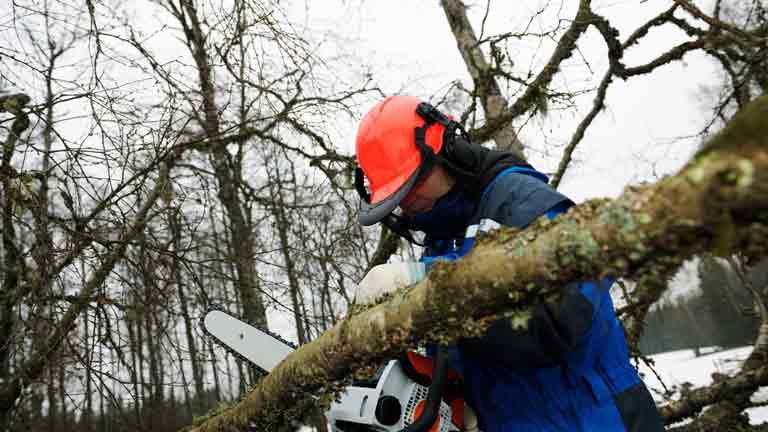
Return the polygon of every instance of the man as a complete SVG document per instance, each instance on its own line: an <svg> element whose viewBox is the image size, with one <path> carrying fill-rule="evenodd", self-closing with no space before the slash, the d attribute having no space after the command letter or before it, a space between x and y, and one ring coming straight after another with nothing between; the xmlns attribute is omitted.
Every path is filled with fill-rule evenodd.
<svg viewBox="0 0 768 432"><path fill-rule="evenodd" d="M611 280L572 282L563 287L564 295L559 305L541 304L536 307L526 329L515 329L506 318L493 323L483 337L462 339L451 349L452 365L463 374L465 399L477 414L480 428L483 432L558 431L663 431L662 422L651 397L629 360L622 328L615 315L609 292ZM459 125L429 105L414 97L393 96L375 105L360 122L356 145L359 168L355 182L362 199L359 219L364 226L381 222L410 241L417 242L418 232L425 233L423 262L427 267L436 260L457 260L472 248L477 233L503 225L524 228L539 217L553 217L566 211L573 203L548 185L545 176L511 154L487 149L471 143Z"/></svg>

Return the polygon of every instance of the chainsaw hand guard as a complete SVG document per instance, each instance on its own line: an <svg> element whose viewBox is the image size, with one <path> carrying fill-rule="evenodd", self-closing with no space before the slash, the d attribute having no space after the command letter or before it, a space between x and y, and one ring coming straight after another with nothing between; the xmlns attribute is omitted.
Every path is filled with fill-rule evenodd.
<svg viewBox="0 0 768 432"><path fill-rule="evenodd" d="M437 346L433 356L434 362L434 366L431 386L430 384L424 409L421 415L412 423L399 432L427 432L433 426L439 415L439 411L447 380L449 365L449 356L447 347L443 346Z"/></svg>

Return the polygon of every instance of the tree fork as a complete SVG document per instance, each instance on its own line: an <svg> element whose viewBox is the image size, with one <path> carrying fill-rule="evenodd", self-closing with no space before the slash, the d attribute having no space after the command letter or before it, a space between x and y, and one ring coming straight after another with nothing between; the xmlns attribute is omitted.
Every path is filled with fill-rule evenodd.
<svg viewBox="0 0 768 432"><path fill-rule="evenodd" d="M630 278L654 273L669 257L686 258L707 250L725 254L739 250L751 256L765 256L768 246L768 96L762 96L747 106L678 173L653 184L628 188L617 200L590 200L552 221L540 220L523 232L505 227L483 238L469 254L457 262L436 264L426 280L412 286L401 288L372 306L348 317L313 341L297 349L236 404L212 414L187 430L199 432L241 430L292 430L314 402L310 395L319 396L322 403L328 403L353 375L397 353L429 341L450 342L482 332L488 324L503 316L524 327L532 304L542 301L557 301L562 285L572 280L591 280L608 276Z"/></svg>

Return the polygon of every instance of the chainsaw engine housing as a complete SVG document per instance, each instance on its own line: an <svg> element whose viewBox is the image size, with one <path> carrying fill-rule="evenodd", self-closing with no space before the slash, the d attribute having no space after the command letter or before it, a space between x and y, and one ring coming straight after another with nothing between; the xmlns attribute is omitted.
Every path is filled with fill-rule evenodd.
<svg viewBox="0 0 768 432"><path fill-rule="evenodd" d="M399 360L390 360L380 371L377 378L370 382L376 386L367 387L358 385L347 387L339 400L333 403L326 413L330 428L334 432L399 432L413 422L420 416L429 389L413 381L404 373ZM459 432L460 428L453 423L451 407L441 400L438 419L429 432Z"/></svg>

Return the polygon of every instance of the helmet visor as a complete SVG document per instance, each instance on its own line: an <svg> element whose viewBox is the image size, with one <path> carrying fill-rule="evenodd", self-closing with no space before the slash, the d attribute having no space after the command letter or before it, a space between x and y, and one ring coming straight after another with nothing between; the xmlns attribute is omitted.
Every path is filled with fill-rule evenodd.
<svg viewBox="0 0 768 432"><path fill-rule="evenodd" d="M419 166L400 188L391 195L373 204L369 201L365 199L361 199L360 204L360 210L358 214L358 219L361 225L368 226L378 223L395 210L400 203L408 194L429 172L433 163L433 158L430 157L424 158L422 154L422 162Z"/></svg>

